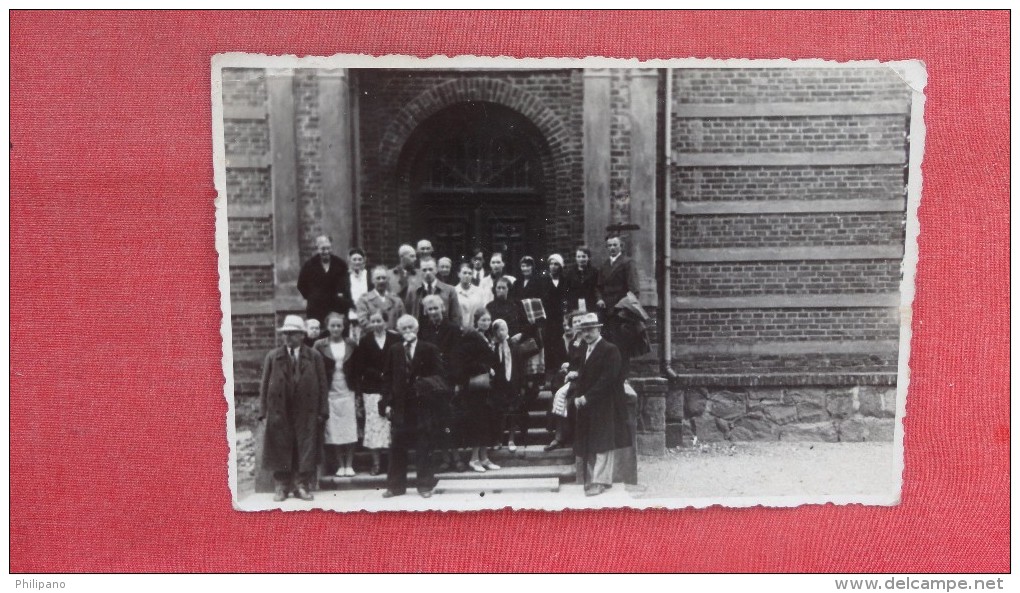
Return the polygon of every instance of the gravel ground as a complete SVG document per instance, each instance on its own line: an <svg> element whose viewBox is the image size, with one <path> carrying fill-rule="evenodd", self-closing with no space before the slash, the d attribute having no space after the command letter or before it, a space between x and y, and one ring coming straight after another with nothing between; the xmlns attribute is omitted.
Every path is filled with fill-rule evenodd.
<svg viewBox="0 0 1020 593"><path fill-rule="evenodd" d="M716 443L668 451L666 456L660 458L642 457L639 462L639 481L645 490L632 493L640 498L677 497L708 498L791 496L852 496L889 494L897 487L894 473L895 449L892 443L749 442L745 443Z"/></svg>
<svg viewBox="0 0 1020 593"><path fill-rule="evenodd" d="M639 486L626 488L634 498L708 498L806 496L811 497L829 497L875 495L889 495L897 487L894 473L895 449L891 443L804 443L751 442L747 443L718 443L668 450L666 457L641 457L639 461ZM255 444L251 431L243 430L238 433L238 495L243 498L254 491L255 471Z"/></svg>
<svg viewBox="0 0 1020 593"><path fill-rule="evenodd" d="M238 496L241 498L255 491L255 442L251 430L240 430L237 434L238 478Z"/></svg>

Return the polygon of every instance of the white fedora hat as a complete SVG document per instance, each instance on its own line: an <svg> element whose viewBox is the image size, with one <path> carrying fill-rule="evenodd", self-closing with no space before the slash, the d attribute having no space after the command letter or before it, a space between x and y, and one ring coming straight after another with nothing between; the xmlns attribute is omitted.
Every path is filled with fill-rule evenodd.
<svg viewBox="0 0 1020 593"><path fill-rule="evenodd" d="M602 327L603 324L599 322L597 313L585 313L576 317L575 318L575 329L581 329Z"/></svg>
<svg viewBox="0 0 1020 593"><path fill-rule="evenodd" d="M277 329L277 332L297 332L306 333L305 321L298 315L292 315L294 314L285 316L283 324L280 328Z"/></svg>

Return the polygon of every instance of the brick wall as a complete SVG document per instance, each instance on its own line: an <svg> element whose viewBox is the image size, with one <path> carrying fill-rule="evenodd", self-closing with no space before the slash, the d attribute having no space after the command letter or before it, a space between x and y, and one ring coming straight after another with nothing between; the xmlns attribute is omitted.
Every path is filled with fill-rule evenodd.
<svg viewBox="0 0 1020 593"><path fill-rule="evenodd" d="M843 197L896 199L905 195L904 173L901 167L882 165L856 165L850 166L728 167L673 168L671 172L671 190L688 201L760 201L794 199L802 200L829 199Z"/></svg>
<svg viewBox="0 0 1020 593"><path fill-rule="evenodd" d="M231 322L235 350L243 350L260 351L263 355L275 346L276 342L274 315L270 314L233 314Z"/></svg>
<svg viewBox="0 0 1020 593"><path fill-rule="evenodd" d="M272 268L268 266L231 266L230 273L230 297L232 303L239 302L265 301L273 299L274 294Z"/></svg>
<svg viewBox="0 0 1020 593"><path fill-rule="evenodd" d="M335 229L327 229L323 224L323 214L324 200L329 198L323 195L321 171L321 131L319 127L318 102L318 78L314 69L296 69L294 78L295 110L295 126L297 138L297 160L298 190L300 205L299 225L300 233L299 239L300 261L305 261L311 257L314 252L315 237L322 234L335 234Z"/></svg>
<svg viewBox="0 0 1020 593"><path fill-rule="evenodd" d="M228 211L228 243L231 256L258 255L264 263L252 265L237 257L231 257L230 278L230 295L233 313L231 320L235 394L248 395L256 393L261 361L267 350L273 346L276 338L272 314L253 314L245 308L257 303L271 302L274 296L274 282L272 260L273 242L271 170L258 163L267 159L270 152L269 123L265 116L258 115L268 107L265 71L261 69L228 68L222 71L224 109L225 113L223 141L229 164L231 157L241 157L249 160L242 166L228 166L226 170L226 199Z"/></svg>
<svg viewBox="0 0 1020 593"><path fill-rule="evenodd" d="M758 247L868 245L901 245L904 239L904 218L901 212L867 212L857 213L835 212L836 213L757 214L689 216L673 215L672 232L677 239L675 244L681 247Z"/></svg>
<svg viewBox="0 0 1020 593"><path fill-rule="evenodd" d="M271 177L268 169L252 169L228 168L226 178L226 189L228 203L234 205L267 205L267 196L271 196Z"/></svg>
<svg viewBox="0 0 1020 593"><path fill-rule="evenodd" d="M699 297L751 296L777 294L814 294L831 293L846 294L891 293L898 290L901 277L899 260L801 260L801 261L672 263L671 294Z"/></svg>
<svg viewBox="0 0 1020 593"><path fill-rule="evenodd" d="M684 343L696 344L705 341L748 340L791 341L845 339L895 340L898 335L898 318L895 308L818 308L730 309L691 310L673 309L673 339Z"/></svg>
<svg viewBox="0 0 1020 593"><path fill-rule="evenodd" d="M776 103L780 102L897 100L903 99L907 92L902 79L892 70L884 68L860 68L832 69L793 68L789 69L693 69L674 72L674 99L678 110L686 104L722 104Z"/></svg>
<svg viewBox="0 0 1020 593"><path fill-rule="evenodd" d="M631 70L627 69L612 69L610 81L610 92L612 112L610 126L610 174L611 224L630 222L631 133L630 94Z"/></svg>
<svg viewBox="0 0 1020 593"><path fill-rule="evenodd" d="M796 380L796 384L818 382L815 377L823 375L830 378L841 374L851 381L865 381L875 377L880 378L895 377L898 356L896 352L885 350L865 355L836 353L789 355L760 355L752 357L740 354L700 354L696 356L683 356L674 360L673 368L676 372L692 376L695 383L717 385L724 378L731 381L737 368L740 375L767 381L777 381L781 384Z"/></svg>
<svg viewBox="0 0 1020 593"><path fill-rule="evenodd" d="M905 132L902 115L873 115L798 117L783 118L769 117L700 118L674 119L674 149L686 151L715 152L730 152L736 149L744 153L767 152L806 152L840 150L881 149L903 148Z"/></svg>
<svg viewBox="0 0 1020 593"><path fill-rule="evenodd" d="M901 279L901 258L904 235L909 88L888 68L845 68L831 69L674 70L671 131L674 162L670 171L672 262L671 273L673 365L688 396L700 394L708 410L681 410L682 394L669 396L669 445L680 444L680 422L692 420L703 440L789 439L856 440L892 437L892 424L870 412L874 393L863 386L885 384L882 397L889 406L895 399L896 351L887 346L899 337L898 309L884 304L895 299ZM812 415L794 400L807 389L822 413Z"/></svg>
<svg viewBox="0 0 1020 593"><path fill-rule="evenodd" d="M224 128L225 151L227 155L260 156L269 153L269 138L268 127L265 121L244 120L225 121Z"/></svg>
<svg viewBox="0 0 1020 593"><path fill-rule="evenodd" d="M228 242L230 246L231 253L269 253L273 247L273 231L271 218L265 217L257 218L253 217L235 217L228 220Z"/></svg>

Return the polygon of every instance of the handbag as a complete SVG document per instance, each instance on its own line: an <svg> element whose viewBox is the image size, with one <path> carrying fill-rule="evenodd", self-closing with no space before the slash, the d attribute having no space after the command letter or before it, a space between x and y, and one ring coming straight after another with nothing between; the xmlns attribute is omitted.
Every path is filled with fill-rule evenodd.
<svg viewBox="0 0 1020 593"><path fill-rule="evenodd" d="M489 390L491 386L490 374L486 373L481 373L470 378L467 386L469 390Z"/></svg>
<svg viewBox="0 0 1020 593"><path fill-rule="evenodd" d="M520 352L522 358L527 359L539 353L541 349L535 338L528 338L520 343Z"/></svg>

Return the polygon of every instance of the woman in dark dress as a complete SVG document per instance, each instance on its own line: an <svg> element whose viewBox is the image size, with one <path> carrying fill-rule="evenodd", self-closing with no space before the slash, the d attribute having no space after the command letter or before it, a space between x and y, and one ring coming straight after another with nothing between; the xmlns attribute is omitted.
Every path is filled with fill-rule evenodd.
<svg viewBox="0 0 1020 593"><path fill-rule="evenodd" d="M567 306L568 311L598 312L596 304L598 300L597 285L597 274L591 262L591 252L587 247L581 246L575 250L575 266L564 273L568 285Z"/></svg>
<svg viewBox="0 0 1020 593"><path fill-rule="evenodd" d="M476 472L501 469L488 458L488 448L494 440L499 429L499 410L495 408L491 386L495 366L498 359L486 335L490 330L492 320L491 315L485 308L475 310L473 317L473 328L465 331L460 340L454 358L454 377L457 393L455 398L462 418L460 433L464 445L473 449L468 466Z"/></svg>
<svg viewBox="0 0 1020 593"><path fill-rule="evenodd" d="M367 323L367 328L352 356L350 377L358 397L363 399L365 415L365 424L363 446L371 451L372 457L371 475L379 475L381 452L390 446L390 422L378 413L378 404L381 397L385 354L392 345L402 342L400 336L394 332L387 330L388 321L386 312L381 310L370 314Z"/></svg>
<svg viewBox="0 0 1020 593"><path fill-rule="evenodd" d="M519 346L511 342L507 324L502 320L498 319L493 321L492 334L496 360L491 383L493 401L503 410L503 425L509 425L509 444L508 448L512 451L517 448L514 444L516 419L520 412L523 401L524 373L524 363Z"/></svg>
<svg viewBox="0 0 1020 593"><path fill-rule="evenodd" d="M509 295L512 283L506 276L498 278L493 286L494 299L485 305L493 320L501 319L506 322L512 340L519 341L523 338L520 307L518 303L510 300Z"/></svg>
<svg viewBox="0 0 1020 593"><path fill-rule="evenodd" d="M569 285L563 275L563 269L564 259L558 254L551 254L548 259L549 273L545 280L546 288L543 300L543 305L546 315L543 333L543 343L545 350L545 365L548 378L547 383L553 386L553 380L559 371L562 364L566 361L567 355L563 339L564 327L564 314L569 311L568 304Z"/></svg>
<svg viewBox="0 0 1020 593"><path fill-rule="evenodd" d="M494 322L498 320L503 320L507 328L509 343L518 348L523 341L533 340L539 349L541 345L541 338L536 324L529 324L523 318L524 314L519 301L512 300L508 297L510 290L511 283L502 277L495 282L494 289L495 299L487 304L486 308L490 313ZM515 433L526 433L526 425L525 400L522 393L517 393L515 397L502 402L505 416L509 425L508 449L515 451L517 447ZM520 372L522 384L524 380L525 370L522 365Z"/></svg>

